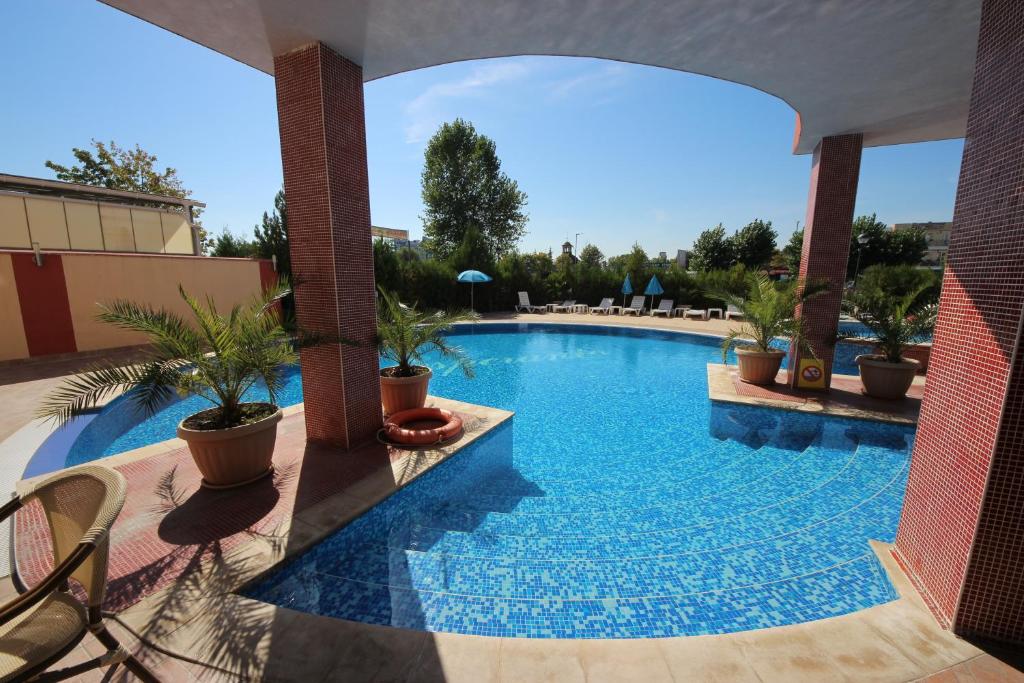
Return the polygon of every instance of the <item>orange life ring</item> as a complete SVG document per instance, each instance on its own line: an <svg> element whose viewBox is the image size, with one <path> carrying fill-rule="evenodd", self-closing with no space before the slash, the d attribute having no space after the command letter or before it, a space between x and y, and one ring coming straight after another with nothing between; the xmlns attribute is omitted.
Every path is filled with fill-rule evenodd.
<svg viewBox="0 0 1024 683"><path fill-rule="evenodd" d="M385 422L384 431L388 439L394 442L404 444L436 444L454 437L461 432L463 425L462 419L450 411L437 408L417 408L399 412L389 416ZM402 426L407 423L424 420L439 421L444 423L441 427L426 429L407 429Z"/></svg>

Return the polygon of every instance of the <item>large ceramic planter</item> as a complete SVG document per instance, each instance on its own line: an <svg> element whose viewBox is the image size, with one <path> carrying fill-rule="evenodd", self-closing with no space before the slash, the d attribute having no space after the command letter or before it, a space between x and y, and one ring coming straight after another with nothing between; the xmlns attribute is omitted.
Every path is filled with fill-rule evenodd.
<svg viewBox="0 0 1024 683"><path fill-rule="evenodd" d="M178 425L177 436L186 441L193 458L203 477L202 485L209 488L232 488L258 480L272 472L272 458L276 442L277 426L283 414L278 408L274 413L254 423L226 429L206 430L195 430L184 426L188 418Z"/></svg>
<svg viewBox="0 0 1024 683"><path fill-rule="evenodd" d="M915 360L904 358L898 363L887 362L882 355L865 354L856 357L865 394L872 397L887 399L901 399L906 395L920 366L919 362Z"/></svg>
<svg viewBox="0 0 1024 683"><path fill-rule="evenodd" d="M381 394L384 413L390 415L406 410L424 407L429 383L432 373L430 369L420 366L413 366L422 373L409 377L391 377L381 374Z"/></svg>
<svg viewBox="0 0 1024 683"><path fill-rule="evenodd" d="M767 352L740 347L736 350L740 379L745 382L760 385L773 385L786 353L780 350L771 350Z"/></svg>

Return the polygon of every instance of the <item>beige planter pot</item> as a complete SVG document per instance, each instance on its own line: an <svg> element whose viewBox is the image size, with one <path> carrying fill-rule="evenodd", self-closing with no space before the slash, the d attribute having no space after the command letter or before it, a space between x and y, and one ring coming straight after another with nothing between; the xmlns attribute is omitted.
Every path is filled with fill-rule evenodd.
<svg viewBox="0 0 1024 683"><path fill-rule="evenodd" d="M186 441L193 458L203 477L202 486L210 488L230 488L250 483L273 472L272 461L276 440L277 426L284 415L279 408L275 413L255 423L226 429L212 430L195 430L184 427L184 421L177 426L177 436Z"/></svg>
<svg viewBox="0 0 1024 683"><path fill-rule="evenodd" d="M865 394L872 397L886 399L900 399L905 397L920 366L919 361L905 358L899 363L886 362L883 355L865 354L856 357Z"/></svg>
<svg viewBox="0 0 1024 683"><path fill-rule="evenodd" d="M786 355L782 350L774 350L766 352L738 347L735 352L737 357L740 379L745 382L760 385L770 385L774 383L782 362Z"/></svg>
<svg viewBox="0 0 1024 683"><path fill-rule="evenodd" d="M425 367L426 372L412 377L389 377L380 375L382 405L386 415L391 415L404 410L423 407L425 403L432 372Z"/></svg>

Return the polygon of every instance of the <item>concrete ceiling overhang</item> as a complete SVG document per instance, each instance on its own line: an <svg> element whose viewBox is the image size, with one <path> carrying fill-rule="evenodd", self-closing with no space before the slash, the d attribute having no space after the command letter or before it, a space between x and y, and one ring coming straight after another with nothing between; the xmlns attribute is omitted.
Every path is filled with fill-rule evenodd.
<svg viewBox="0 0 1024 683"><path fill-rule="evenodd" d="M274 56L319 40L363 67L365 81L455 61L518 55L554 55L594 57L662 67L710 76L751 86L786 101L799 115L793 151L808 154L823 136L861 132L868 147L964 136L980 16L980 0L504 0L103 0L105 3L272 75Z"/></svg>

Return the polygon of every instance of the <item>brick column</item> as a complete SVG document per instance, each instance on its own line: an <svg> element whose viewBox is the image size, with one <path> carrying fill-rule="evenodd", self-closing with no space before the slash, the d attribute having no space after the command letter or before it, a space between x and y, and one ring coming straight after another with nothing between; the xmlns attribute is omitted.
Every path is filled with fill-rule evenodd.
<svg viewBox="0 0 1024 683"><path fill-rule="evenodd" d="M796 312L805 322L808 340L816 355L825 362L826 386L830 385L833 354L844 287L856 197L863 138L861 134L824 137L813 153L811 178L799 276L806 281L825 281L829 283L829 291L810 300ZM795 386L800 351L794 347L790 351L788 379L791 386Z"/></svg>
<svg viewBox="0 0 1024 683"><path fill-rule="evenodd" d="M362 74L361 68L318 42L275 58L275 74L292 269L298 323L304 329L344 337L360 345L329 344L301 351L307 439L350 448L373 437L382 422L377 353L373 341L376 332L375 291L371 240Z"/></svg>
<svg viewBox="0 0 1024 683"><path fill-rule="evenodd" d="M959 634L1024 641L1024 355L1021 340L1024 300L1024 4L1017 0L984 0L982 10L978 49L952 232L936 330L904 507L896 542L896 554L939 619Z"/></svg>

